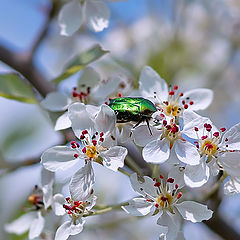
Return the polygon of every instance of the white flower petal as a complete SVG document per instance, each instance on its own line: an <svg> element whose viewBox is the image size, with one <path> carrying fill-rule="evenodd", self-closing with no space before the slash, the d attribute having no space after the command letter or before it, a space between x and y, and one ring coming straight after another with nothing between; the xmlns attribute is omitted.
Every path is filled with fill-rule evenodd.
<svg viewBox="0 0 240 240"><path fill-rule="evenodd" d="M232 127L223 135L221 144L220 145L220 146L224 146L229 150L240 150L240 122ZM225 141L227 137L228 141ZM227 144L227 148L226 146Z"/></svg>
<svg viewBox="0 0 240 240"><path fill-rule="evenodd" d="M152 141L146 145L143 149L142 153L143 157L146 162L159 164L164 162L169 158L170 152L170 144L168 140L164 139L162 140L156 140Z"/></svg>
<svg viewBox="0 0 240 240"><path fill-rule="evenodd" d="M129 124L124 124L119 131L119 128L115 128L116 130L117 141L120 143L124 143L128 142L132 139L131 134L132 130L132 126Z"/></svg>
<svg viewBox="0 0 240 240"><path fill-rule="evenodd" d="M54 212L57 216L61 216L65 214L66 213L64 208L63 207L64 202L65 204L65 199L63 195L61 194L56 194L53 196L53 200L52 207Z"/></svg>
<svg viewBox="0 0 240 240"><path fill-rule="evenodd" d="M119 146L116 146L112 147L108 150L101 153L100 155L103 159L103 165L108 168L116 172L117 171L119 167L123 167L124 165L124 161L127 154L127 149L123 147Z"/></svg>
<svg viewBox="0 0 240 240"><path fill-rule="evenodd" d="M175 151L178 158L181 162L191 165L195 165L199 164L200 160L200 156L198 152L196 147L190 143L185 141L180 140L176 140L174 145Z"/></svg>
<svg viewBox="0 0 240 240"><path fill-rule="evenodd" d="M77 163L78 159L73 156L77 153L76 150L66 146L57 146L52 148L51 148L44 152L41 157L41 162L44 167L45 168L50 171L54 172L58 170L59 169L65 170L71 167Z"/></svg>
<svg viewBox="0 0 240 240"><path fill-rule="evenodd" d="M68 112L66 112L59 117L58 118L56 121L56 123L54 129L56 131L57 131L69 128L71 127L71 122L68 116Z"/></svg>
<svg viewBox="0 0 240 240"><path fill-rule="evenodd" d="M190 111L191 110L195 111L199 110L203 110L207 108L211 103L213 99L213 91L209 89L203 88L198 88L196 89L195 89L185 92L183 97L185 100L188 96L189 100L189 101L193 101L195 103L192 105L188 105Z"/></svg>
<svg viewBox="0 0 240 240"><path fill-rule="evenodd" d="M229 175L239 177L240 175L240 152L225 152L224 154L218 157L219 162L220 162L224 169Z"/></svg>
<svg viewBox="0 0 240 240"><path fill-rule="evenodd" d="M100 99L104 100L108 99L108 97L119 90L119 84L120 84L122 80L121 77L117 76L111 78L106 82L101 82L97 88L96 87L96 92L95 92L93 97L98 100Z"/></svg>
<svg viewBox="0 0 240 240"><path fill-rule="evenodd" d="M148 143L154 140L157 140L160 136L162 132L162 131L157 130L155 127L150 126L150 127L152 134L153 135L151 135L147 126L148 125L141 125L137 127L133 130L133 136L135 143L139 146L143 147L147 145L147 143Z"/></svg>
<svg viewBox="0 0 240 240"><path fill-rule="evenodd" d="M82 86L82 85L93 88L94 87L97 85L100 79L100 77L98 73L91 67L86 67L83 71L81 76L80 77L78 81L78 86L80 90Z"/></svg>
<svg viewBox="0 0 240 240"><path fill-rule="evenodd" d="M142 198L134 198L128 202L129 204L130 205L120 207L126 212L134 216L144 216L148 214L152 211L154 207L152 203L146 201L146 199Z"/></svg>
<svg viewBox="0 0 240 240"><path fill-rule="evenodd" d="M194 129L196 126L198 129L198 135L199 133L201 137L202 136L204 128L204 125L205 123L213 125L212 126L212 132L217 132L218 130L212 123L209 118L203 117L191 111L184 111L183 113L184 127L181 133L186 135L191 138L196 139L197 139L197 135Z"/></svg>
<svg viewBox="0 0 240 240"><path fill-rule="evenodd" d="M43 217L42 216L40 211L38 211L38 217L33 220L30 227L29 234L29 239L33 239L39 236L41 233L44 227L45 221Z"/></svg>
<svg viewBox="0 0 240 240"><path fill-rule="evenodd" d="M74 223L73 225L73 221L71 224L70 229L70 235L76 235L80 233L81 232L82 232L84 224L85 224L85 220L81 218L82 219L77 220L79 221L79 223L75 225Z"/></svg>
<svg viewBox="0 0 240 240"><path fill-rule="evenodd" d="M199 187L205 184L208 180L210 175L210 171L208 166L207 165L203 159L200 163L200 164L192 166L191 165L187 165L185 169L184 175L184 179L187 186L194 188L195 187Z"/></svg>
<svg viewBox="0 0 240 240"><path fill-rule="evenodd" d="M52 194L53 190L51 185L46 185L42 187L43 197L44 208L47 209L52 203Z"/></svg>
<svg viewBox="0 0 240 240"><path fill-rule="evenodd" d="M69 237L70 233L71 222L69 221L64 222L58 229L57 229L55 237L55 240L65 240Z"/></svg>
<svg viewBox="0 0 240 240"><path fill-rule="evenodd" d="M212 217L213 211L207 208L207 206L196 202L190 201L185 201L183 202L175 205L179 212L185 220L188 220L195 223L196 222L201 222L201 221L210 219Z"/></svg>
<svg viewBox="0 0 240 240"><path fill-rule="evenodd" d="M71 99L70 99L66 96L63 94L59 92L52 92L48 94L47 95L45 99L41 101L41 105L46 109L54 112L63 111L65 111L68 107L71 102Z"/></svg>
<svg viewBox="0 0 240 240"><path fill-rule="evenodd" d="M229 195L237 194L240 193L240 177L237 178L231 177L228 182L224 184L224 194Z"/></svg>
<svg viewBox="0 0 240 240"><path fill-rule="evenodd" d="M82 9L80 3L80 1L76 0L72 0L64 5L61 9L59 13L58 20L61 30L61 35L69 36L76 32L80 27L82 23Z"/></svg>
<svg viewBox="0 0 240 240"><path fill-rule="evenodd" d="M156 197L158 196L157 191L155 186L154 188L155 181L154 183L153 179L147 176L145 176L140 179L138 177L136 173L133 173L130 177L131 185L134 190L134 191L138 193L144 197L147 195L145 194L152 196L152 197Z"/></svg>
<svg viewBox="0 0 240 240"><path fill-rule="evenodd" d="M52 197L53 189L52 189L54 178L54 173L49 171L44 168L42 168L41 175L41 183L43 194L43 198L44 208L47 209L52 203Z"/></svg>
<svg viewBox="0 0 240 240"><path fill-rule="evenodd" d="M220 170L219 164L218 164L217 160L213 158L208 164L208 166L210 169L211 175L216 176L217 176Z"/></svg>
<svg viewBox="0 0 240 240"><path fill-rule="evenodd" d="M116 121L116 116L114 112L110 107L105 104L103 104L102 106L101 104L100 110L96 117L95 121L96 125L96 129L100 132L102 132L106 134L111 133L115 127Z"/></svg>
<svg viewBox="0 0 240 240"><path fill-rule="evenodd" d="M86 206L86 209L89 211L93 208L96 203L97 199L97 196L93 195L92 194L89 200L88 198L89 205Z"/></svg>
<svg viewBox="0 0 240 240"><path fill-rule="evenodd" d="M37 213L35 212L30 212L23 215L17 219L10 223L5 224L4 228L6 229L4 230L10 233L14 233L20 235L26 232L30 227L34 219L37 218Z"/></svg>
<svg viewBox="0 0 240 240"><path fill-rule="evenodd" d="M185 186L184 177L184 169L186 168L184 168L179 165L176 165L172 167L171 168L168 174L168 178L172 178L176 181L174 181L174 185L177 184L178 184L178 188L180 189Z"/></svg>
<svg viewBox="0 0 240 240"><path fill-rule="evenodd" d="M175 240L177 236L180 229L180 225L181 221L180 215L178 213L172 214L169 212L163 211L162 215L161 215L157 221L157 224L161 226L161 231L166 237L166 239L173 239Z"/></svg>
<svg viewBox="0 0 240 240"><path fill-rule="evenodd" d="M86 1L85 11L86 17L86 22L88 26L92 31L99 32L108 27L109 23L110 13L110 11L107 5L101 0L90 0Z"/></svg>
<svg viewBox="0 0 240 240"><path fill-rule="evenodd" d="M82 131L85 130L93 131L94 127L94 123L92 119L90 117L86 109L86 106L82 103L75 103L71 105L68 110L68 115L72 123L72 128L75 134L79 139L82 134Z"/></svg>
<svg viewBox="0 0 240 240"><path fill-rule="evenodd" d="M88 162L88 163L74 174L71 180L69 187L70 194L72 199L75 201L84 201L88 199L91 194L94 182L95 182L94 177L94 173L92 167L91 162Z"/></svg>
<svg viewBox="0 0 240 240"><path fill-rule="evenodd" d="M157 96L162 100L160 101L164 101L168 99L168 87L166 82L159 76L157 72L154 71L151 67L147 66L145 66L141 72L139 82L139 90L142 92L143 96L147 98L152 97L156 94L153 93L156 92Z"/></svg>

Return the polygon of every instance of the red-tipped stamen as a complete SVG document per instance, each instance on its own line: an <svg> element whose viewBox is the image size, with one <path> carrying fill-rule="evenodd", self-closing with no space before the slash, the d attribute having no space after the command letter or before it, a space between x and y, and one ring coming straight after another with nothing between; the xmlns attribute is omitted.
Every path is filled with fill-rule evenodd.
<svg viewBox="0 0 240 240"><path fill-rule="evenodd" d="M168 177L167 182L172 183L174 182L174 179L173 178L169 178Z"/></svg>
<svg viewBox="0 0 240 240"><path fill-rule="evenodd" d="M177 196L177 199L180 199L182 196L182 192L179 192Z"/></svg>

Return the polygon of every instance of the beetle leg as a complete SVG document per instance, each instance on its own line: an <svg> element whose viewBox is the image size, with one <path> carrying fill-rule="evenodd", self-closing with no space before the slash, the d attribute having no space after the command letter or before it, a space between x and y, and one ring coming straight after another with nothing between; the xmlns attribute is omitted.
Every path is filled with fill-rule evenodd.
<svg viewBox="0 0 240 240"><path fill-rule="evenodd" d="M132 127L135 128L142 122L143 122L144 118L142 118Z"/></svg>
<svg viewBox="0 0 240 240"><path fill-rule="evenodd" d="M150 133L152 136L152 131L151 131L148 119L146 117L146 122Z"/></svg>

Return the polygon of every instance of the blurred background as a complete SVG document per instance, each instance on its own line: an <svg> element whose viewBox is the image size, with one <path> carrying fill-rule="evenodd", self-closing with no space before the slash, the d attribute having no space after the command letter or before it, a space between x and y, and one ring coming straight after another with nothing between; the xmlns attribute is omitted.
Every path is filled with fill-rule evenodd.
<svg viewBox="0 0 240 240"><path fill-rule="evenodd" d="M34 66L46 80L50 80L62 73L66 65L73 56L82 52L98 43L110 53L90 65L94 67L104 80L116 74L125 75L132 88L136 87L140 71L146 65L151 66L163 78L170 84L178 84L181 89L186 90L198 87L204 87L211 88L215 94L213 103L202 115L210 117L217 127L224 127L228 128L239 122L240 106L240 0L129 0L120 2L108 2L111 12L110 27L100 33L92 33L83 25L77 33L70 37L60 36L60 30L57 21L57 12L49 21L46 34L36 48L32 57ZM27 235L20 236L4 233L4 223L11 221L21 214L21 210L34 186L39 183L41 167L37 164L21 165L29 159L39 158L43 151L52 146L60 144L63 139L62 133L54 131L54 127L45 110L37 104L28 104L0 97L0 211L0 239L7 240L27 239ZM4 52L2 48L7 49L17 56L26 56L45 24L48 11L54 3L58 10L65 1L55 0L0 0L0 61L0 73L14 72L15 70L11 63L4 61ZM68 239L126 239L157 239L159 235L156 217L147 217L143 219L134 219L121 212L90 218L82 235ZM96 191L101 203L119 203L135 196L127 177L120 173L116 174L95 165L96 177L103 180L97 182ZM240 196L224 197L218 209L219 214L227 221L231 223L232 228L240 234ZM197 224L187 223L184 226L184 233L187 240L193 239L198 240L219 240L224 239L202 223ZM61 82L58 87L62 91L70 91L81 74L81 71L65 81ZM37 93L37 98L41 101L41 96Z"/></svg>

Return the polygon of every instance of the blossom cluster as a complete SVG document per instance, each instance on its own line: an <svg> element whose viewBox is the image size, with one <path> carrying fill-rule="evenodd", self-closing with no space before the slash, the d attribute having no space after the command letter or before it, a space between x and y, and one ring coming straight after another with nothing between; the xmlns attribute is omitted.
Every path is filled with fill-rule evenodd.
<svg viewBox="0 0 240 240"><path fill-rule="evenodd" d="M144 160L153 166L155 170L152 176L138 176L136 172L130 175L131 186L139 196L129 201L121 207L125 212L134 216L158 215L157 224L161 226L160 239L179 239L183 237L181 230L182 218L194 222L199 222L210 219L213 212L205 205L184 199L185 192L181 190L186 185L191 188L200 187L209 181L211 176L215 176L223 170L229 177L223 188L226 194L239 193L240 165L239 157L240 143L240 123L227 130L223 127L218 129L209 118L198 115L196 111L206 109L211 103L213 99L213 92L208 89L200 88L184 92L177 85L168 87L167 83L151 68L146 65L141 72L139 82L139 89L127 94L128 98L123 97L112 84L105 83L105 91L110 93L97 100L92 93L93 86L86 86L87 81L74 88L70 97L58 92L50 93L42 102L42 106L49 110L56 111L66 111L56 122L55 129L64 129L71 128L76 138L64 146L55 146L45 151L40 158L43 169L43 176L41 186L35 189L29 200L33 206L32 210L13 222L5 226L6 231L21 234L29 229L29 239L33 239L39 236L44 230L45 217L48 211L52 209L56 215L60 216L66 214L69 218L61 224L55 233L55 240L66 240L69 236L78 234L82 231L87 217L93 214L97 198L94 194L94 189L95 178L93 164L99 164L114 172L129 169L124 166L124 161L128 153L127 147L120 146L124 143L133 142L138 146L142 147L142 155ZM157 110L150 116L137 111L137 122L129 117L133 110L126 108L121 114L125 116L125 121L119 121L117 109L113 110L108 104L108 98L130 99L133 101L140 98L145 101L151 101ZM69 182L69 196L64 196L60 193L53 195L54 172L65 171L72 168L76 169ZM95 78L94 86L100 81L96 72L93 68L87 68L80 79ZM166 174L166 164L171 171Z"/></svg>

